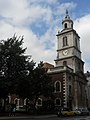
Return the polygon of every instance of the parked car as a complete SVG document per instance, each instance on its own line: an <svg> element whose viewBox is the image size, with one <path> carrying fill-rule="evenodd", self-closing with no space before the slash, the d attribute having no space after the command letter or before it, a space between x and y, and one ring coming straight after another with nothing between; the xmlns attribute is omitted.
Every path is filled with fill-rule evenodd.
<svg viewBox="0 0 90 120"><path fill-rule="evenodd" d="M77 115L81 115L81 110L80 109L76 109L75 111L74 109L75 114Z"/></svg>
<svg viewBox="0 0 90 120"><path fill-rule="evenodd" d="M89 111L86 109L81 109L81 115L89 115Z"/></svg>
<svg viewBox="0 0 90 120"><path fill-rule="evenodd" d="M76 115L74 111L66 110L60 110L62 111L58 111L57 115L59 116L57 117L64 116L72 116Z"/></svg>
<svg viewBox="0 0 90 120"><path fill-rule="evenodd" d="M89 111L87 109L79 108L81 109L77 109L74 111L76 114L77 115L89 115Z"/></svg>

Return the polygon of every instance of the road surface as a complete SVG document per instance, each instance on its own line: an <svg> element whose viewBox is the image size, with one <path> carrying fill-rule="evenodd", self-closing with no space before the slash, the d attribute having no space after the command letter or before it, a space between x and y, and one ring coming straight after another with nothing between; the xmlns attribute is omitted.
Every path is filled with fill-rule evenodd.
<svg viewBox="0 0 90 120"><path fill-rule="evenodd" d="M0 117L0 120L90 120L90 116L82 116L68 117L61 117L63 118L58 117L55 115L44 115L42 116L14 116L16 117L12 116L12 117L7 116L3 117Z"/></svg>

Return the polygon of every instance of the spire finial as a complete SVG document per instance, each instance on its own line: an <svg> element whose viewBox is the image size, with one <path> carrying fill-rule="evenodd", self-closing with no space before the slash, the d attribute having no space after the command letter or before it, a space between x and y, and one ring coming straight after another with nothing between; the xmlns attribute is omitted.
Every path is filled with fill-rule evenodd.
<svg viewBox="0 0 90 120"><path fill-rule="evenodd" d="M70 19L70 18L68 14L68 9L66 9L66 12L65 19Z"/></svg>
<svg viewBox="0 0 90 120"><path fill-rule="evenodd" d="M66 9L66 15L68 15L68 9Z"/></svg>

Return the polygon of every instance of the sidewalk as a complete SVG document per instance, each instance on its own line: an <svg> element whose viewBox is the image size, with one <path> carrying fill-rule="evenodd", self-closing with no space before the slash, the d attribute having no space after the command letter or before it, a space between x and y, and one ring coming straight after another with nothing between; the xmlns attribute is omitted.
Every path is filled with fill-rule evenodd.
<svg viewBox="0 0 90 120"><path fill-rule="evenodd" d="M7 120L13 119L17 119L28 118L32 119L37 118L49 118L56 117L56 115L34 115L36 116L32 115L18 115L18 114L15 116L2 116L1 115L0 120L9 119Z"/></svg>

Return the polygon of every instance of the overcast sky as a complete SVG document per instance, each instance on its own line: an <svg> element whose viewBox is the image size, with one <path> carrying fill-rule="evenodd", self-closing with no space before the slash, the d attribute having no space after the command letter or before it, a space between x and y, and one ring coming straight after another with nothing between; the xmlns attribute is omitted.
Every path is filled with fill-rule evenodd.
<svg viewBox="0 0 90 120"><path fill-rule="evenodd" d="M57 42L56 37L57 31L62 29L61 27L61 23L63 18L65 14L66 9L68 9L70 17L74 22L74 28L77 32L79 35L81 39L80 39L82 55L82 59L84 60L85 64L85 71L90 71L90 24L90 0L0 0L0 40L5 39L6 39L13 36L15 33L17 36L21 36L24 35L24 47L27 47L27 54L32 55L32 57L34 60L34 61L38 63L39 61L48 62L54 64L54 59L56 59Z"/></svg>

